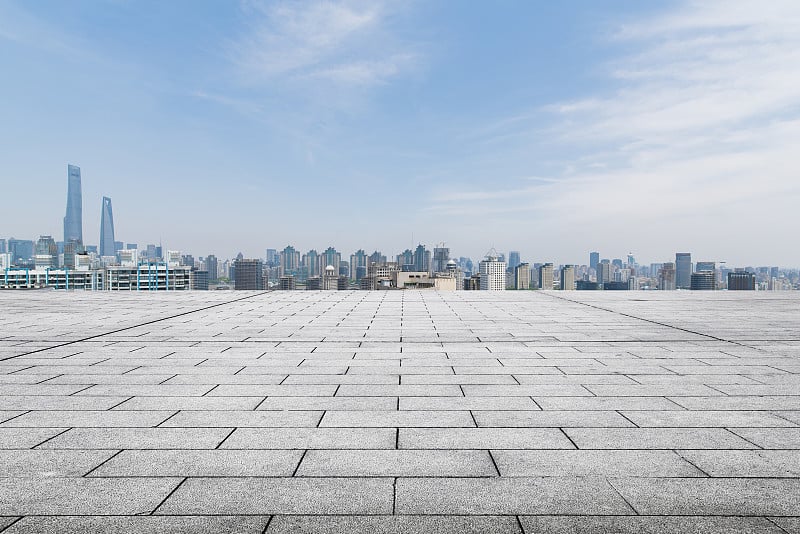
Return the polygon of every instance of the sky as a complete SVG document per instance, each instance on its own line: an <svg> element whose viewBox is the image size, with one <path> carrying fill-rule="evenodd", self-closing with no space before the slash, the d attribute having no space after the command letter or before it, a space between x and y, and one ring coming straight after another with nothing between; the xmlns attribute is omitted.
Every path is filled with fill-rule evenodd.
<svg viewBox="0 0 800 534"><path fill-rule="evenodd" d="M392 255L418 244L446 243L454 256L482 257L489 249L521 251L523 261L585 264L594 249L605 258L624 258L630 251L643 263L674 260L674 252L692 252L694 259L741 265L800 266L800 150L800 3L795 0L745 1L665 1L473 2L422 0L315 2L243 1L3 0L0 4L0 162L0 236L34 239L41 234L63 235L68 163L82 167L84 242L99 242L101 196L112 197L117 241L157 244L196 255L264 257L266 248L339 249L345 256L360 248Z"/></svg>

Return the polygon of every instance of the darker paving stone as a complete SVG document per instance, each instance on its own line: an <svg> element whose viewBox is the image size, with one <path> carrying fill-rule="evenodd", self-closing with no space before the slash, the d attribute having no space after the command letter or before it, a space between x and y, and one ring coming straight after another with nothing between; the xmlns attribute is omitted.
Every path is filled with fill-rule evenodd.
<svg viewBox="0 0 800 534"><path fill-rule="evenodd" d="M468 411L417 411L406 410L402 411L332 411L326 412L319 426L324 427L373 427L377 428L394 427L474 427L475 423Z"/></svg>
<svg viewBox="0 0 800 534"><path fill-rule="evenodd" d="M514 516L478 516L474 517L445 515L441 516L396 515L392 516L275 516L265 534L333 534L356 533L386 534L523 534Z"/></svg>
<svg viewBox="0 0 800 534"><path fill-rule="evenodd" d="M193 478L188 480L158 509L158 514L176 515L218 514L391 514L393 497L392 479L366 478Z"/></svg>
<svg viewBox="0 0 800 534"><path fill-rule="evenodd" d="M307 452L295 476L320 477L363 476L395 477L404 476L446 477L493 476L498 475L487 451L469 450L312 450Z"/></svg>
<svg viewBox="0 0 800 534"><path fill-rule="evenodd" d="M781 530L768 520L764 518L730 517L668 517L614 516L610 517L596 516L580 516L576 517L564 516L521 516L520 520L526 534L605 534L609 533L622 534L705 534L713 532L719 534L780 534Z"/></svg>
<svg viewBox="0 0 800 534"><path fill-rule="evenodd" d="M614 489L604 479L573 477L552 478L456 478L422 479L399 478L396 485L396 511L400 514L458 514L471 515L494 514L552 514L556 513L579 514L630 514L634 513Z"/></svg>
<svg viewBox="0 0 800 534"><path fill-rule="evenodd" d="M61 534L106 534L112 532L116 534L137 534L141 533L158 534L262 534L269 517L255 516L131 516L84 517L76 516L42 517L29 516L22 519L3 534L34 534L44 532L57 532Z"/></svg>

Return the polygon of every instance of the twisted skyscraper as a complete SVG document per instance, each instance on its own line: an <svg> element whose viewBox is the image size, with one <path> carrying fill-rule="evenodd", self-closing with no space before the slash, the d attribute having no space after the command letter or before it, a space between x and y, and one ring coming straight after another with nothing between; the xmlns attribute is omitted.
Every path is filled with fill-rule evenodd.
<svg viewBox="0 0 800 534"><path fill-rule="evenodd" d="M68 164L68 188L66 214L64 218L64 243L72 242L83 243L82 236L82 203L81 182L80 167Z"/></svg>
<svg viewBox="0 0 800 534"><path fill-rule="evenodd" d="M99 247L100 256L112 256L116 255L112 205L110 197L102 197L100 242Z"/></svg>

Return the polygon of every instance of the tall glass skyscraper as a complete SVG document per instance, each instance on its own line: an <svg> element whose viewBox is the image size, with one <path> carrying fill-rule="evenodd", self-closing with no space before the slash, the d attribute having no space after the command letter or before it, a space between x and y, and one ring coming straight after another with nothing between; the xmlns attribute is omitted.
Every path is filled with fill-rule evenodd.
<svg viewBox="0 0 800 534"><path fill-rule="evenodd" d="M82 200L80 167L68 164L68 188L66 214L64 218L64 242L74 241L82 244Z"/></svg>
<svg viewBox="0 0 800 534"><path fill-rule="evenodd" d="M103 197L102 202L101 219L100 243L99 248L100 256L114 256L116 253L112 205L110 197Z"/></svg>

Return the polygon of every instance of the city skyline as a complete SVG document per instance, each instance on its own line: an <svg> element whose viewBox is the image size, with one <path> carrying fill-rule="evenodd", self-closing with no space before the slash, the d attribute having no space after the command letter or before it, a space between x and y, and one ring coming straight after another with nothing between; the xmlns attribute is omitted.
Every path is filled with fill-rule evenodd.
<svg viewBox="0 0 800 534"><path fill-rule="evenodd" d="M38 234L62 235L58 213L63 213L63 164L82 166L86 237L99 235L98 198L114 198L117 238L173 244L174 248L228 256L240 251L255 257L262 248L292 242L316 246L335 241L340 250L403 248L442 242L476 259L491 247L567 264L595 249L662 261L681 249L731 264L800 265L800 249L787 247L800 223L800 185L793 174L794 148L800 140L798 25L800 6L791 2L717 4L675 1L657 5L620 1L599 5L584 1L570 6L511 4L492 9L446 3L248 3L202 6L181 2L167 4L4 2L0 8L0 67L17 75L5 81L3 100L4 192L16 200L0 218L3 235L34 240ZM53 194L32 196L29 185Z"/></svg>

